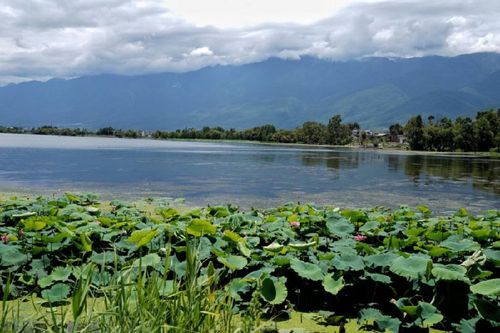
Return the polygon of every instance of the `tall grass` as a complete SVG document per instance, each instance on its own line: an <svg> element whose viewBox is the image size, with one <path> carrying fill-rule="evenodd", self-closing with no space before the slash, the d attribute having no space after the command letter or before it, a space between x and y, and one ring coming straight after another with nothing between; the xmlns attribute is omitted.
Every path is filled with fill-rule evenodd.
<svg viewBox="0 0 500 333"><path fill-rule="evenodd" d="M75 284L74 292L68 301L41 307L33 301L33 313L28 315L21 310L19 305L22 300L7 302L9 283L7 283L0 313L0 333L27 332L74 333L84 332L115 333L161 333L166 332L199 333L211 332L224 333L247 333L256 332L260 316L257 298L261 296L255 293L246 312L240 313L236 316L233 301L228 292L219 285L219 275L211 264L205 265L199 260L196 246L188 243L186 247L186 262L185 273L181 276L173 274L167 259L162 271L141 266L137 267L132 266L116 275L104 287L95 287L91 282L93 274L99 268L92 264L86 265Z"/></svg>

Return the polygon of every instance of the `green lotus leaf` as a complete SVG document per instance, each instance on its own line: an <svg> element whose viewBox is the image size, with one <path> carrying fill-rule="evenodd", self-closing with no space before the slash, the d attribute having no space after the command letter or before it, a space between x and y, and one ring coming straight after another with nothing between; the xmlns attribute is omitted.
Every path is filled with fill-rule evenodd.
<svg viewBox="0 0 500 333"><path fill-rule="evenodd" d="M500 278L494 278L496 279L492 279L480 282L471 286L470 289L474 294L478 294L486 296L500 296Z"/></svg>
<svg viewBox="0 0 500 333"><path fill-rule="evenodd" d="M285 283L286 279L282 277L278 279L274 278L265 278L262 282L261 289L260 289L262 297L269 303L275 305L283 303L287 297L288 293Z"/></svg>
<svg viewBox="0 0 500 333"><path fill-rule="evenodd" d="M337 295L340 290L345 286L345 282L342 276L340 278L336 279L331 275L327 275L323 280L322 284L325 290L326 291L334 295Z"/></svg>
<svg viewBox="0 0 500 333"><path fill-rule="evenodd" d="M63 283L58 283L54 285L49 289L45 290L42 291L41 295L42 297L50 302L58 302L64 300L68 297L70 290L69 286Z"/></svg>
<svg viewBox="0 0 500 333"><path fill-rule="evenodd" d="M38 279L37 283L41 288L45 288L53 284L54 281L50 275L48 275L43 277L42 277Z"/></svg>
<svg viewBox="0 0 500 333"><path fill-rule="evenodd" d="M320 281L324 279L324 275L319 266L315 264L305 262L295 258L290 260L290 266L300 277L308 279L315 281Z"/></svg>
<svg viewBox="0 0 500 333"><path fill-rule="evenodd" d="M31 254L24 254L19 251L19 247L17 246L8 245L0 244L0 265L9 267L10 266L19 266L24 264L28 262L31 258Z"/></svg>
<svg viewBox="0 0 500 333"><path fill-rule="evenodd" d="M355 230L355 228L348 220L344 219L328 219L326 223L327 228L330 233L338 237L342 238L351 236L351 235Z"/></svg>
<svg viewBox="0 0 500 333"><path fill-rule="evenodd" d="M394 260L400 257L400 256L396 254L391 252L377 254L366 256L364 259L367 264L373 267L388 267L392 264Z"/></svg>
<svg viewBox="0 0 500 333"><path fill-rule="evenodd" d="M90 258L91 261L100 266L114 262L115 254L114 252L109 251L105 251L101 253L93 252Z"/></svg>
<svg viewBox="0 0 500 333"><path fill-rule="evenodd" d="M432 257L440 257L449 252L450 252L450 250L446 248L439 246L434 246L429 249L428 254Z"/></svg>
<svg viewBox="0 0 500 333"><path fill-rule="evenodd" d="M228 290L229 294L234 300L238 301L242 301L240 294L246 292L250 290L251 284L250 279L245 278L243 279L238 278L231 280L231 281L228 286Z"/></svg>
<svg viewBox="0 0 500 333"><path fill-rule="evenodd" d="M378 310L373 308L363 309L360 313L360 318L358 321L361 323L369 323L373 322L378 329L382 331L388 330L391 332L395 333L399 332L399 327L400 329L401 322L398 318L394 318L383 314Z"/></svg>
<svg viewBox="0 0 500 333"><path fill-rule="evenodd" d="M296 250L303 250L311 247L316 245L318 243L315 241L311 241L313 242L303 243L289 243L288 246L289 247Z"/></svg>
<svg viewBox="0 0 500 333"><path fill-rule="evenodd" d="M224 257L218 257L217 260L221 263L227 267L232 270L240 270L244 268L248 263L248 262L246 258L241 256L231 255L232 256Z"/></svg>
<svg viewBox="0 0 500 333"><path fill-rule="evenodd" d="M484 249L483 252L486 257L487 260L493 262L495 265L500 266L500 250L486 249Z"/></svg>
<svg viewBox="0 0 500 333"><path fill-rule="evenodd" d="M34 218L29 218L31 219L24 220L23 223L25 231L37 231L41 230L45 228L47 224L45 221Z"/></svg>
<svg viewBox="0 0 500 333"><path fill-rule="evenodd" d="M245 242L239 242L238 241L237 246L241 254L247 257L250 257L252 252L251 251L246 245Z"/></svg>
<svg viewBox="0 0 500 333"><path fill-rule="evenodd" d="M331 262L332 264L336 269L345 271L350 270L358 271L364 269L365 267L362 257L356 254L347 253L345 254L341 254L336 256Z"/></svg>
<svg viewBox="0 0 500 333"><path fill-rule="evenodd" d="M68 279L72 272L72 268L68 266L64 267L60 266L61 267L56 267L49 276L52 280L53 281L60 281L64 282Z"/></svg>
<svg viewBox="0 0 500 333"><path fill-rule="evenodd" d="M372 273L365 272L365 276L376 282L387 284L390 284L392 281L390 277L390 276L384 274Z"/></svg>
<svg viewBox="0 0 500 333"><path fill-rule="evenodd" d="M150 243L155 236L156 236L157 231L156 229L152 229L146 228L148 229L137 230L132 233L130 237L128 237L127 242L134 244L137 248L144 246Z"/></svg>
<svg viewBox="0 0 500 333"><path fill-rule="evenodd" d="M284 248L284 246L278 243L274 242L268 245L263 247L263 249L270 252L277 253L281 252Z"/></svg>
<svg viewBox="0 0 500 333"><path fill-rule="evenodd" d="M447 248L453 251L454 252L469 252L476 251L480 249L480 244L476 242L469 239L462 239L460 235L455 235L447 238L445 241L441 242L440 246L443 247Z"/></svg>
<svg viewBox="0 0 500 333"><path fill-rule="evenodd" d="M156 267L161 264L161 258L158 254L154 253L150 253L134 261L132 267L137 267L141 266L142 268L149 267Z"/></svg>
<svg viewBox="0 0 500 333"><path fill-rule="evenodd" d="M378 221L370 221L366 223L361 227L358 229L362 232L365 233L373 231L379 228L380 224Z"/></svg>
<svg viewBox="0 0 500 333"><path fill-rule="evenodd" d="M440 264L434 264L432 270L432 275L436 277L439 280L456 280L461 281L468 282L469 280L466 275L467 269L461 265L451 264L446 265Z"/></svg>
<svg viewBox="0 0 500 333"><path fill-rule="evenodd" d="M427 257L419 255L413 255L407 258L401 257L395 259L389 269L394 273L405 278L415 280L419 279L421 276L425 276L427 272L429 265L433 262Z"/></svg>
<svg viewBox="0 0 500 333"><path fill-rule="evenodd" d="M171 295L174 291L175 290L174 283L176 283L172 280L168 280L158 279L157 280L158 293L162 296L166 296Z"/></svg>
<svg viewBox="0 0 500 333"><path fill-rule="evenodd" d="M236 233L230 230L225 230L223 233L224 237L225 237L233 241L234 242L238 243L240 242L244 242L244 238L239 235Z"/></svg>
<svg viewBox="0 0 500 333"><path fill-rule="evenodd" d="M417 308L417 314L419 318L416 322L417 324L427 326L432 326L442 321L444 317L443 316L436 307L429 303L423 302L419 302Z"/></svg>
<svg viewBox="0 0 500 333"><path fill-rule="evenodd" d="M80 233L80 240L82 245L82 249L87 252L93 251L92 250L92 242L90 238L86 233L82 233L81 235Z"/></svg>
<svg viewBox="0 0 500 333"><path fill-rule="evenodd" d="M187 233L196 237L200 237L204 235L212 235L216 233L216 227L207 220L201 219L194 219L187 228L186 231Z"/></svg>
<svg viewBox="0 0 500 333"><path fill-rule="evenodd" d="M13 214L12 217L15 218L21 219L25 218L28 218L34 216L36 216L36 212L23 212L25 213Z"/></svg>

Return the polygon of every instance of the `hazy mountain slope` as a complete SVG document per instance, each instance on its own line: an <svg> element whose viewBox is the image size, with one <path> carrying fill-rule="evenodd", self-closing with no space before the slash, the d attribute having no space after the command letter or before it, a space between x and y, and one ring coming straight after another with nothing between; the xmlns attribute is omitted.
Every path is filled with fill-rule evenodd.
<svg viewBox="0 0 500 333"><path fill-rule="evenodd" d="M367 127L385 127L395 121L404 121L411 115L420 113L453 117L463 113L472 115L483 107L500 106L500 54L482 53L449 58L443 57L429 57L406 59L369 58L358 61L333 62L307 57L298 61L291 60L271 59L258 63L239 66L216 66L185 73L166 73L136 76L100 75L67 80L51 80L45 83L29 82L0 88L0 125L36 126L46 124L95 128L109 125L124 128L169 129L209 125L242 128L271 122L282 127L294 127L306 120L326 120L333 114L340 113L348 121L356 121Z"/></svg>

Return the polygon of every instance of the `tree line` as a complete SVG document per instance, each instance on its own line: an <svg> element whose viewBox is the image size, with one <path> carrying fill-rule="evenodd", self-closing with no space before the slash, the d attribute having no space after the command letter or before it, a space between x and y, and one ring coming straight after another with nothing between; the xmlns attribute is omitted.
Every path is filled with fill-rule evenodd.
<svg viewBox="0 0 500 333"><path fill-rule="evenodd" d="M173 131L156 131L152 133L152 138L165 139L177 139L175 138L189 139L244 140L266 142L293 143L318 144L343 145L351 143L353 139L352 134L354 129L360 130L359 124L353 123L343 124L340 116L336 115L329 120L328 124L312 121L307 121L301 126L292 130L284 129L278 129L273 125L269 124L248 129L242 130L237 130L233 128L227 130L221 127L204 127L200 130L189 128Z"/></svg>
<svg viewBox="0 0 500 333"><path fill-rule="evenodd" d="M167 131L158 130L151 133L133 129L125 130L108 127L101 128L96 131L78 128L59 128L55 126L45 126L29 129L25 129L17 127L0 127L0 133L28 133L46 135L85 136L106 136L130 138L137 138L147 136L157 139L198 139L221 140L243 140L265 142L346 145L353 143L364 145L368 143L376 146L382 141L389 141L407 144L411 150L440 151L487 151L492 150L499 151L500 143L500 109L478 112L474 119L467 117L459 117L454 120L447 118L436 119L432 116L428 117L426 123L420 115L410 118L405 125L397 123L390 126L388 132L375 135L370 131L361 129L358 123L343 123L340 115L333 116L326 124L314 121L307 121L295 129L280 129L271 124L239 130L233 128L227 129L220 127L205 127L201 129L189 128Z"/></svg>
<svg viewBox="0 0 500 333"><path fill-rule="evenodd" d="M406 125L402 128L407 142L411 150L436 151L488 151L492 150L500 152L500 108L496 111L493 110L478 112L474 119L467 117L458 117L454 121L446 117L436 120L433 116L429 116L426 123L420 115L410 118Z"/></svg>

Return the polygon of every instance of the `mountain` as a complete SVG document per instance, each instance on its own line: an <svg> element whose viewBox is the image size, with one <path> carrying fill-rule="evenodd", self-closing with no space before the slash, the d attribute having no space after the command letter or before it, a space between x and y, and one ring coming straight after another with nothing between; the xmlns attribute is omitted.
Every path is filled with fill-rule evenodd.
<svg viewBox="0 0 500 333"><path fill-rule="evenodd" d="M0 125L25 126L54 125L58 126L96 128L107 126L118 128L159 129L173 129L189 127L216 126L243 128L270 123L285 128L295 127L307 120L327 121L333 114L341 114L345 121L356 121L366 128L387 127L395 121L404 122L411 116L416 114L453 117L460 115L474 115L478 110L500 107L500 53L478 53L453 57L440 57L436 56L404 59L374 58L339 62L335 62L306 57L299 60L287 60L272 58L262 62L237 66L215 66L184 73L165 73L134 76L106 75L90 76L66 80L56 78L43 83L34 81L0 87Z"/></svg>

